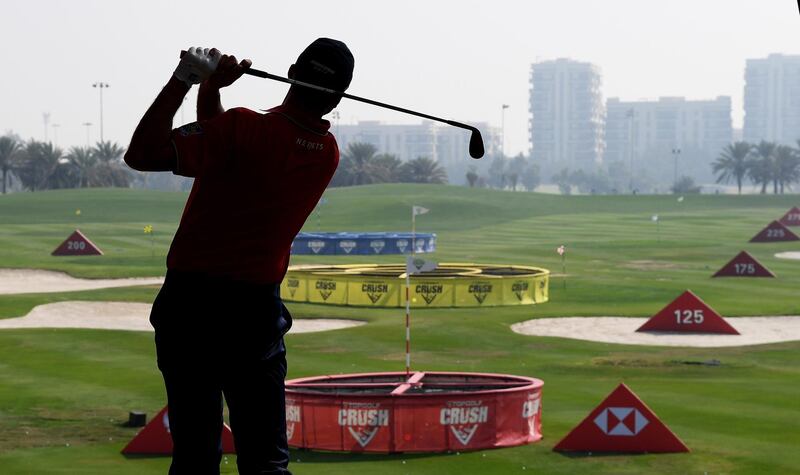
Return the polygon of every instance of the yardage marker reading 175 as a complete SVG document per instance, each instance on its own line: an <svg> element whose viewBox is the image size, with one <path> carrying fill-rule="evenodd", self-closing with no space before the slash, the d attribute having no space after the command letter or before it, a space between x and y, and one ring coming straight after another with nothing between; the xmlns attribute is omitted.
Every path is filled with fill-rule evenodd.
<svg viewBox="0 0 800 475"><path fill-rule="evenodd" d="M675 310L674 313L678 324L702 324L704 320L703 309L690 310Z"/></svg>
<svg viewBox="0 0 800 475"><path fill-rule="evenodd" d="M734 263L735 270L736 275L748 275L755 274L755 265L751 263Z"/></svg>

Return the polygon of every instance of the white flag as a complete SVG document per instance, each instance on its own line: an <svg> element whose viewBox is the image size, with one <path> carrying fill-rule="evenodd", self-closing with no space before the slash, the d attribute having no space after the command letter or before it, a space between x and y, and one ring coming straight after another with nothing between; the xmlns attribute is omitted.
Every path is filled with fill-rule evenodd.
<svg viewBox="0 0 800 475"><path fill-rule="evenodd" d="M657 215L653 215L651 218L652 221L654 222L658 222L659 220L659 216Z"/></svg>
<svg viewBox="0 0 800 475"><path fill-rule="evenodd" d="M429 212L429 209L425 208L421 206L416 206L416 205L412 207L412 214L413 216L425 214Z"/></svg>
<svg viewBox="0 0 800 475"><path fill-rule="evenodd" d="M437 266L437 263L433 261L430 261L416 257L408 256L406 264L406 273L410 275L418 274L423 272L427 272L435 270Z"/></svg>

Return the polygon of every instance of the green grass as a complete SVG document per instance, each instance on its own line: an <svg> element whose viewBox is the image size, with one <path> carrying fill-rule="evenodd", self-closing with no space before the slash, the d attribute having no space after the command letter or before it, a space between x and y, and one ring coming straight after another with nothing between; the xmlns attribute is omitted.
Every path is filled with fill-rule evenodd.
<svg viewBox="0 0 800 475"><path fill-rule="evenodd" d="M321 230L407 231L412 203L431 208L431 213L418 217L418 230L439 234L437 260L538 265L562 274L556 246L567 245L566 289L561 275L551 279L551 302L535 307L423 310L413 312L414 364L423 369L501 372L534 376L544 380L543 441L525 447L457 454L374 456L294 451L292 470L297 474L383 473L387 474L628 473L791 473L800 472L800 342L725 349L696 349L615 345L516 335L507 325L539 316L590 315L650 316L688 287L725 316L800 314L800 263L773 258L775 252L800 249L799 243L748 244L749 238L800 200L798 196L688 196L681 204L672 196L569 197L436 186L386 185L330 190L321 215ZM164 405L162 382L155 366L152 333L44 329L0 331L0 472L12 474L42 473L166 473L167 458L126 459L118 453L135 431L119 425L129 410L142 409L152 415ZM186 194L117 190L82 190L0 196L0 267L30 267L62 270L83 277L156 276L164 273L164 257L180 216ZM290 377L344 372L400 370L403 366L402 311L291 304L294 316L336 316L368 320L371 324L347 330L288 336ZM628 384L692 450L691 454L567 457L550 449L622 380ZM152 301L156 288L139 287L67 293L0 296L0 319L24 314L37 304L64 300ZM741 250L747 250L778 275L778 279L709 279L710 275ZM77 226L107 253L103 257L55 258L48 254ZM294 263L398 262L398 257L301 258ZM146 223L155 226L155 259L149 238L141 230ZM719 367L684 365L680 361L721 360ZM317 230L317 216L311 217L306 230ZM650 216L661 216L659 234ZM222 472L235 473L232 458Z"/></svg>

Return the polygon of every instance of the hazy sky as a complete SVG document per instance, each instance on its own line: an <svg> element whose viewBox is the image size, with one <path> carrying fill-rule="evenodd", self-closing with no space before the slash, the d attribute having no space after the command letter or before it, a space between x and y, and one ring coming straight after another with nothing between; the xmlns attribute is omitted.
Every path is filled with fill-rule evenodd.
<svg viewBox="0 0 800 475"><path fill-rule="evenodd" d="M487 121L499 127L502 103L511 105L505 114L507 154L527 150L529 69L533 61L566 57L597 64L603 72L603 96L631 99L683 96L695 99L732 95L734 126L741 127L744 60L778 52L790 54L800 52L800 18L795 0L542 0L352 1L348 0L248 1L66 1L4 0L2 6L0 100L0 133L11 130L26 138L44 139L43 112L50 112L60 146L86 145L86 122L92 122L91 141L99 139L99 96L92 83L99 81L111 84L104 92L104 137L126 145L139 118L174 70L180 50L190 46L213 46L254 61L254 66L283 76L300 51L317 36L328 36L346 41L356 58L355 76L349 92L459 121ZM247 77L223 92L223 105L265 108L280 103L288 85ZM413 124L416 118L344 100L340 106L341 124L370 119ZM194 98L192 93L184 111L186 122L193 120Z"/></svg>

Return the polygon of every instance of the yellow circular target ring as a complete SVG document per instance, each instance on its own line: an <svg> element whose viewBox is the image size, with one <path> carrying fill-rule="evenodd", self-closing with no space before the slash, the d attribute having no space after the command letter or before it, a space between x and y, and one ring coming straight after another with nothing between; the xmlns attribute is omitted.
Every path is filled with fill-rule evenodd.
<svg viewBox="0 0 800 475"><path fill-rule="evenodd" d="M440 263L435 270L412 276L409 292L412 307L423 308L437 308L528 305L544 303L548 300L550 270L529 266L462 263ZM374 307L403 307L405 303L405 265L356 264L352 265L313 265L291 266L281 285L281 296L284 301L340 305Z"/></svg>

